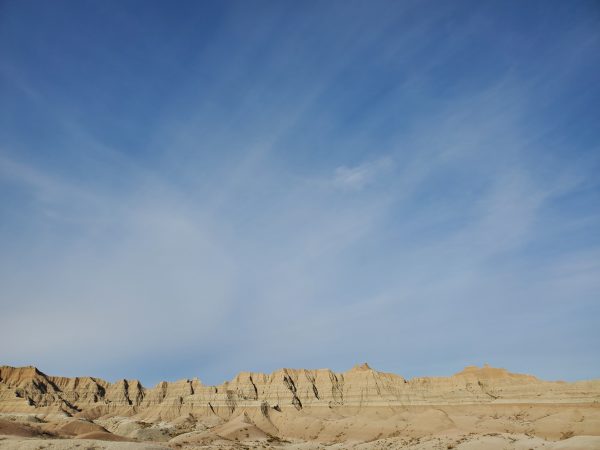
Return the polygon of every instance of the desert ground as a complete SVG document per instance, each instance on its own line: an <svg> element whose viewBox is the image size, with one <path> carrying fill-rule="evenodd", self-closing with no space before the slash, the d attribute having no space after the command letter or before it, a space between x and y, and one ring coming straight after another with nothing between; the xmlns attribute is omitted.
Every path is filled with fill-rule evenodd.
<svg viewBox="0 0 600 450"><path fill-rule="evenodd" d="M0 367L0 448L15 449L303 449L524 449L600 449L600 380L575 382L543 381L531 375L513 374L504 369L471 366L450 377L430 377L407 379L395 374L379 372L363 363L341 374L328 370L281 369L270 374L243 372L232 380L217 386L206 386L197 378L157 384L154 388L145 388L137 380L123 380L113 383L91 377L67 378L47 375L33 367Z"/></svg>

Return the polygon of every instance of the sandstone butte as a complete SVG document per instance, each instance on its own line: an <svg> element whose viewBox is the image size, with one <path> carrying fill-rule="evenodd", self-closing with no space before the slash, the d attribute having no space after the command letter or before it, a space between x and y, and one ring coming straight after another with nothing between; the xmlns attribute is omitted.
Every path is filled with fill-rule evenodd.
<svg viewBox="0 0 600 450"><path fill-rule="evenodd" d="M600 380L573 382L543 381L531 375L515 374L499 368L470 366L450 377L426 377L407 380L396 374L379 372L364 363L340 374L326 369L311 370L281 369L270 374L242 372L232 380L217 386L204 385L198 378L162 383L148 389L136 380L122 380L112 383L93 377L71 378L47 375L35 368L0 366L0 448L40 448L42 442L44 448L76 448L73 443L92 442L94 448L322 448L544 448L600 448Z"/></svg>

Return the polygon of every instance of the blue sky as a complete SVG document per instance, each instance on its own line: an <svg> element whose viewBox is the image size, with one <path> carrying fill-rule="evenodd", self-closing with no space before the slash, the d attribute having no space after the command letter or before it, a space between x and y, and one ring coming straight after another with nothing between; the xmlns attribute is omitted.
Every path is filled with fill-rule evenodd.
<svg viewBox="0 0 600 450"><path fill-rule="evenodd" d="M147 384L193 376L217 384L242 370L269 371L282 367L347 369L359 361L406 376L451 374L470 364L490 364L555 380L600 377L600 82L600 9L597 2L267 1L219 2L12 0L0 2L0 362L13 365L32 364L51 374L138 377Z"/></svg>

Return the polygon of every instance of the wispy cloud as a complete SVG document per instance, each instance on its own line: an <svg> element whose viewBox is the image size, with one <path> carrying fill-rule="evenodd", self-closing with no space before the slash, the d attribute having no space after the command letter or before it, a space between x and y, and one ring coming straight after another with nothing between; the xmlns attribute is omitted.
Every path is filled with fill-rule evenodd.
<svg viewBox="0 0 600 450"><path fill-rule="evenodd" d="M332 183L334 187L343 190L361 190L370 184L377 181L377 179L384 175L392 169L393 165L391 158L382 158L375 161L364 163L355 167L340 166L335 169Z"/></svg>
<svg viewBox="0 0 600 450"><path fill-rule="evenodd" d="M600 337L591 324L599 289L598 244L598 138L586 120L597 116L598 89L585 82L597 42L584 20L576 34L526 27L514 33L492 14L463 12L469 21L443 6L432 15L420 6L326 7L318 13L306 5L297 5L294 15L278 4L259 16L242 4L229 6L210 27L180 27L169 41L151 46L145 33L130 35L131 30L166 26L156 10L143 17L125 7L123 15L141 23L126 30L114 23L117 36L92 33L114 52L90 55L90 80L72 73L83 68L70 32L58 33L59 45L44 39L46 52L16 54L5 42L20 42L34 50L46 31L59 32L44 14L35 17L37 33L23 37L22 28L0 27L16 38L0 40L0 52L11 69L0 117L0 302L0 341L12 343L0 350L3 363L38 365L54 373L142 377L146 382L197 375L207 382L219 382L241 369L271 370L281 366L328 366L341 371L360 359L406 375L457 371L462 364L488 362L547 376L588 377L600 367L586 363ZM580 351L559 350L572 369L566 376L540 348L563 348L566 341ZM563 117L562 104L572 112L588 106L581 122ZM565 57L564 47L582 41L578 58ZM14 2L7 13L34 20ZM562 61L569 66L558 79L548 78ZM105 72L111 57L118 71ZM89 29L104 29L107 24L93 22Z"/></svg>

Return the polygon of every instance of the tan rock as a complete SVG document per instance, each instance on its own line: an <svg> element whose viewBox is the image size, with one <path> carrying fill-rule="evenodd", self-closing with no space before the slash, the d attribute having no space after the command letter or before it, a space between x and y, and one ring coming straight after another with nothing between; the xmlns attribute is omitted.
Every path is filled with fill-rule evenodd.
<svg viewBox="0 0 600 450"><path fill-rule="evenodd" d="M365 363L340 374L329 370L281 369L269 374L242 371L232 380L217 386L205 386L198 378L162 383L148 389L136 380L121 380L114 383L91 377L72 378L48 376L34 367L0 367L0 423L0 432L15 439L34 439L38 436L57 436L102 441L123 439L172 443L193 448L216 448L253 443L259 446L285 446L310 449L310 443L364 447L369 441L374 446L400 445L417 448L439 448L448 444L452 448L480 448L479 444L501 448L550 448L552 441L565 441L577 437L587 437L574 443L596 442L592 438L600 435L600 380L571 383L543 381L531 375L515 374L503 369L471 366L450 377L424 377L407 380L396 374L378 372Z"/></svg>

